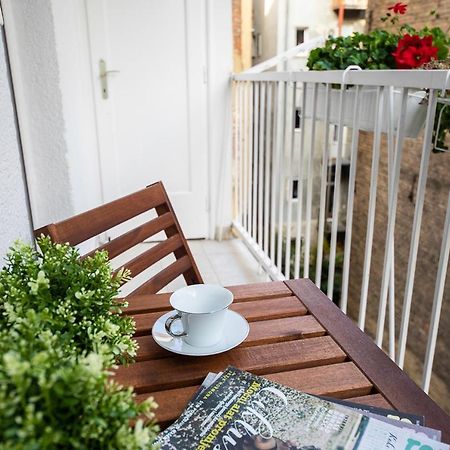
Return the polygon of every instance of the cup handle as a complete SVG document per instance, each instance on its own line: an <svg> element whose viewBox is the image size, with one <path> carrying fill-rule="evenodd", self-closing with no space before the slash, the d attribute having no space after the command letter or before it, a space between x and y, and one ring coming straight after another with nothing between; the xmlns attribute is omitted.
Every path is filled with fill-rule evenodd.
<svg viewBox="0 0 450 450"><path fill-rule="evenodd" d="M165 329L168 334L173 337L180 337L187 336L187 334L185 331L178 333L173 332L171 329L172 324L177 320L180 320L182 316L178 313L176 313L176 314L168 318L165 323Z"/></svg>

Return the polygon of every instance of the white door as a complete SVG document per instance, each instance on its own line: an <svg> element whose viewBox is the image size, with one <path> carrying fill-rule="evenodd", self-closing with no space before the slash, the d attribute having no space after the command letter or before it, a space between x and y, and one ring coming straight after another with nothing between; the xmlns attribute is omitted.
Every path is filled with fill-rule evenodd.
<svg viewBox="0 0 450 450"><path fill-rule="evenodd" d="M91 61L96 101L96 109L104 199L108 201L140 189L158 180L163 181L186 236L190 238L206 237L208 233L208 205L206 103L205 57L206 51L204 1L177 0L85 0L88 16Z"/></svg>

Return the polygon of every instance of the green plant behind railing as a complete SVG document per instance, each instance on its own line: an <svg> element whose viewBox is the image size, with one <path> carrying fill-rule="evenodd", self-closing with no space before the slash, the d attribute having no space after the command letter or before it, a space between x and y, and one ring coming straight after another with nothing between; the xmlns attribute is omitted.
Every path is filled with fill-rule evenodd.
<svg viewBox="0 0 450 450"><path fill-rule="evenodd" d="M338 302L341 295L343 263L344 254L342 244L338 243L336 251L335 264L334 284L333 287L333 301ZM330 246L328 238L324 239L322 264L320 289L324 292L327 292L328 284L328 277L330 257ZM286 277L292 279L295 275L295 253L291 251L290 260L290 265L289 276L286 272L285 258L286 252L286 239L283 237L282 250L282 256L281 271ZM309 278L315 282L316 276L317 246L313 246L310 251L309 268ZM303 273L304 261L304 253L302 253L300 262L301 274ZM291 239L291 250L295 248L295 239ZM276 242L275 249L277 248L277 239Z"/></svg>
<svg viewBox="0 0 450 450"><path fill-rule="evenodd" d="M110 369L116 362L128 360L135 355L136 345L132 339L134 324L131 319L120 315L122 304L117 302L118 289L126 274L123 270L113 277L105 251L80 261L78 250L66 245L54 244L47 238L38 239L41 254L25 244L18 244L9 253L6 266L0 272L0 449L108 449L112 448L135 449L151 448L156 431L152 423L154 405L152 401L137 405L134 401L131 390L125 390L110 379ZM144 426L143 416L149 421L149 426ZM136 421L136 426L131 426L130 421Z"/></svg>
<svg viewBox="0 0 450 450"><path fill-rule="evenodd" d="M450 150L450 144L449 146L450 136L450 104L446 104L438 103L437 105L435 121L433 131L433 137L434 151L437 152L444 150Z"/></svg>

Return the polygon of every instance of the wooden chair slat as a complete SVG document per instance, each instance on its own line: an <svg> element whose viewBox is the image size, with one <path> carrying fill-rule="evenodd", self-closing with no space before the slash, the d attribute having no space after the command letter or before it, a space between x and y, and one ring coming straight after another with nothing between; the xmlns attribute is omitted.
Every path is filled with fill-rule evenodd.
<svg viewBox="0 0 450 450"><path fill-rule="evenodd" d="M123 266L130 268L133 277L137 275L171 253L175 256L176 262L160 272L144 283L144 287L135 289L136 293L154 294L160 290L176 277L182 274L187 284L199 284L203 283L202 279L194 260L163 185L160 181L144 189L83 213L57 223L50 224L35 231L36 238L42 234L49 235L54 242L76 245L107 231L150 210L154 210L157 216L87 253L82 258L93 254L98 250L107 250L110 259L114 258L159 232L164 231L167 239L136 257Z"/></svg>
<svg viewBox="0 0 450 450"><path fill-rule="evenodd" d="M72 245L76 245L89 239L149 210L154 209L162 204L166 201L163 191L159 189L151 189L147 188L113 201L89 211L82 213L71 218L52 225L56 226L57 241ZM35 235L38 236L42 233L51 235L51 232L46 232L46 227L36 230Z"/></svg>
<svg viewBox="0 0 450 450"><path fill-rule="evenodd" d="M96 251L105 250L107 251L110 259L114 258L127 250L158 233L171 226L174 224L173 218L170 213L166 213L161 216L155 218L150 221L139 226L101 246L83 256L85 257L93 255Z"/></svg>
<svg viewBox="0 0 450 450"><path fill-rule="evenodd" d="M140 295L146 293L151 293L158 292L162 288L179 276L182 275L191 268L191 262L188 256L186 255L178 259L174 262L144 283L132 292L130 295Z"/></svg>
<svg viewBox="0 0 450 450"><path fill-rule="evenodd" d="M283 384L307 393L318 395L324 395L337 398L346 398L349 396L370 392L371 386L367 379L360 372L353 363L347 362L323 367L322 369L314 368L310 368L302 369L291 372L286 372L265 376L274 381L282 380ZM166 426L178 418L189 401L195 394L199 388L198 385L174 389L167 391L160 391L138 395L136 399L140 403L149 397L153 397L159 405L156 411L156 416L157 420L162 426ZM373 397L375 402L379 397L369 396L368 401Z"/></svg>
<svg viewBox="0 0 450 450"><path fill-rule="evenodd" d="M240 345L243 347L275 343L304 338L308 338L321 336L325 334L325 330L320 325L311 315L306 316L292 317L288 318L262 321L252 323L248 338ZM136 361L155 359L174 356L173 354L162 348L155 342L150 334L147 334L136 338L139 347L137 352Z"/></svg>
<svg viewBox="0 0 450 450"><path fill-rule="evenodd" d="M179 235L173 235L173 236L157 244L128 262L123 264L123 266L130 270L132 278L136 276L149 267L184 245Z"/></svg>
<svg viewBox="0 0 450 450"><path fill-rule="evenodd" d="M127 367L119 367L115 375L116 381L123 385L134 386L137 393L141 393L187 386L200 383L208 372L220 372L229 364L254 373L262 375L310 367L323 366L342 362L346 360L346 355L338 345L328 336L314 338L291 341L253 347L238 347L226 353L202 358L196 358L177 356L176 364L184 369L180 371L174 371L174 357L140 362Z"/></svg>

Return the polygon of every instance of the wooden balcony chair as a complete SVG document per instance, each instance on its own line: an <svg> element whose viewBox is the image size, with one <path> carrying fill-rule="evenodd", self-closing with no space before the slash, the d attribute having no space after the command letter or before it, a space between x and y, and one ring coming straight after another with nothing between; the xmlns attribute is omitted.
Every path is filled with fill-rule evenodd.
<svg viewBox="0 0 450 450"><path fill-rule="evenodd" d="M175 261L145 281L128 295L155 294L178 276L183 275L187 284L194 284L203 283L202 279L172 207L162 182L157 182L139 191L57 223L53 223L38 229L34 233L37 238L40 234L48 235L54 242L65 243L75 246L130 220L141 214L154 209L158 216L109 241L81 257L85 257L99 250L107 250L111 260L129 249L163 230L167 238L122 265L129 269L133 278L165 257L173 253L175 257Z"/></svg>

